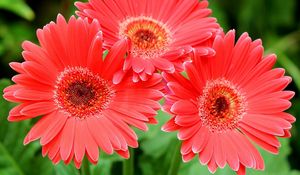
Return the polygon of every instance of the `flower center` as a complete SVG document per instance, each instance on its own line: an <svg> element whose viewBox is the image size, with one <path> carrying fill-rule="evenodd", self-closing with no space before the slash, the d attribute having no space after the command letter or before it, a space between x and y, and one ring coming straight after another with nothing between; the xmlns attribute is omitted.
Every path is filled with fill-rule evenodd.
<svg viewBox="0 0 300 175"><path fill-rule="evenodd" d="M106 109L114 95L114 92L108 82L97 75L93 73L86 68L78 67L70 67L61 72L57 79L55 89L54 95L55 103L57 104L58 108L62 110L70 116L77 117L81 119L100 113L102 110Z"/></svg>
<svg viewBox="0 0 300 175"><path fill-rule="evenodd" d="M127 37L131 39L132 45L132 53L134 56L138 56L142 57L146 59L153 58L161 55L166 52L171 41L171 33L165 24L149 17L141 16L139 17L131 17L120 23L120 28L119 35L122 37Z"/></svg>
<svg viewBox="0 0 300 175"><path fill-rule="evenodd" d="M217 114L222 115L222 112L223 113L227 111L228 111L229 106L228 102L229 103L225 97L223 96L219 97L215 100L215 101L213 105L214 110ZM224 116L220 116L222 117Z"/></svg>
<svg viewBox="0 0 300 175"><path fill-rule="evenodd" d="M208 128L212 132L223 132L237 128L238 122L242 119L246 112L246 108L247 104L246 103L245 98L241 93L239 89L229 81L222 79L218 79L214 80L208 81L206 85L203 90L203 94L199 98L199 114L202 120L202 124Z"/></svg>

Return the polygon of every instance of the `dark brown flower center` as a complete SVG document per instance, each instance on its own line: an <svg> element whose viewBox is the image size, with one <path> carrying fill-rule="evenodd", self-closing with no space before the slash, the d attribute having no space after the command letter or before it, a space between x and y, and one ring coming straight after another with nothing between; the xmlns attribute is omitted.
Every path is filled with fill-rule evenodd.
<svg viewBox="0 0 300 175"><path fill-rule="evenodd" d="M77 106L82 105L87 105L94 97L95 99L95 93L93 87L89 86L87 82L75 82L71 84L70 84L68 88L65 92L70 95L68 95L68 101L69 101L73 104Z"/></svg>
<svg viewBox="0 0 300 175"><path fill-rule="evenodd" d="M80 118L85 118L100 112L105 109L110 102L112 97L114 94L108 82L98 76L94 74L86 68L78 67L75 67L66 69L58 76L57 81L54 98L57 105L62 110L71 116L74 116Z"/></svg>
<svg viewBox="0 0 300 175"><path fill-rule="evenodd" d="M119 33L121 37L128 37L132 42L132 53L135 56L140 56L144 58L153 58L166 52L166 51L171 40L171 36L170 32L164 24L149 17L140 16L142 17L135 17L129 18L120 24L120 29Z"/></svg>
<svg viewBox="0 0 300 175"><path fill-rule="evenodd" d="M222 114L228 111L229 107L229 104L226 98L227 97L222 96L220 97L219 97L216 99L212 109L214 109L213 111L218 115L221 117L222 117Z"/></svg>
<svg viewBox="0 0 300 175"><path fill-rule="evenodd" d="M204 89L203 88L203 93L199 98L199 114L202 120L202 124L206 126L211 132L222 132L233 129L237 128L238 123L242 118L245 113L246 109L246 104L244 96L240 92L238 88L230 82L226 80L222 79L215 79L217 80L208 81Z"/></svg>

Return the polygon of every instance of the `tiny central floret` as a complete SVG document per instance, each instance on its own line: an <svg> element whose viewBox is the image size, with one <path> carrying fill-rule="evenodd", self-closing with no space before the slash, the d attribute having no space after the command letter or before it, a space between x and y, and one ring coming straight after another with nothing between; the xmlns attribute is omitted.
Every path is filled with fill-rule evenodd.
<svg viewBox="0 0 300 175"><path fill-rule="evenodd" d="M228 102L229 103L225 97L223 96L219 97L215 100L215 101L213 105L213 107L216 113L221 115L223 113L227 111L228 111L229 107L229 106ZM224 116L219 116L222 117Z"/></svg>
<svg viewBox="0 0 300 175"><path fill-rule="evenodd" d="M70 67L61 72L57 79L55 89L54 96L55 102L59 108L69 115L83 119L101 112L102 110L106 109L111 100L114 95L114 92L108 82L92 72L86 68L78 67Z"/></svg>
<svg viewBox="0 0 300 175"><path fill-rule="evenodd" d="M171 33L165 24L149 17L139 16L141 17L131 17L120 23L120 28L119 33L120 37L127 37L131 40L132 44L132 54L135 56L139 56L147 59L154 58L163 54L168 50L168 46L171 41Z"/></svg>
<svg viewBox="0 0 300 175"><path fill-rule="evenodd" d="M203 90L203 94L199 98L199 114L202 120L202 124L208 128L212 132L226 132L227 130L231 130L237 128L238 122L242 119L246 112L246 103L244 95L242 95L239 89L229 81L222 79L218 79L214 80L208 81L206 85Z"/></svg>

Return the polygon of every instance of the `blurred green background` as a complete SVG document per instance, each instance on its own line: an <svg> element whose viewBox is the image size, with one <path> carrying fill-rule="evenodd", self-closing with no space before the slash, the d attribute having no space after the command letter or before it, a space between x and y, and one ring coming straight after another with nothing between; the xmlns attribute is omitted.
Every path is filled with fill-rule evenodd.
<svg viewBox="0 0 300 175"><path fill-rule="evenodd" d="M293 105L289 111L296 117L300 114L300 99L299 95L300 89L300 1L296 0L210 0L213 16L217 17L225 32L234 28L240 34L247 31L253 39L262 38L266 52L267 53L275 52L278 56L278 62L276 66L285 68L288 75L292 76L294 81L289 85L288 89L297 92L293 100ZM21 42L24 40L30 40L36 42L35 30L56 18L58 12L67 17L74 13L73 0L53 0L49 1L33 0L0 0L0 90L11 83L10 79L15 73L9 68L8 63L12 61L22 61L21 52ZM24 138L29 129L35 121L25 121L17 123L8 123L7 119L8 111L14 105L6 102L1 98L0 105L0 175L80 175L79 171L75 169L73 165L66 166L62 164L55 166L46 158L42 158L41 153L41 148L38 142L32 143L24 147L22 143ZM176 149L177 141L175 133L167 134L160 131L160 126L170 117L160 112L158 117L160 124L150 127L149 132L145 133L138 131L139 137L140 147L134 150L135 154L135 173L138 175L166 175L170 166L170 163ZM282 139L282 145L279 155L275 156L261 150L266 163L266 171L262 172L251 170L247 173L251 175L300 175L300 122L296 122L293 126L292 135L292 139ZM102 154L98 166L89 166L93 175L118 175L122 174L122 159L115 155L109 156ZM205 175L209 174L206 167L200 165L195 158L191 163L182 163L178 175ZM223 170L217 170L216 175L228 175L235 174L227 167Z"/></svg>

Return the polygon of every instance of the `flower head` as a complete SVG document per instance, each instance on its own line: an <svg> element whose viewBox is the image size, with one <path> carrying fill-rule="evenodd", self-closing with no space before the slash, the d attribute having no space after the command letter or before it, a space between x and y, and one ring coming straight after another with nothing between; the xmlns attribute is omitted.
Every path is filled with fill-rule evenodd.
<svg viewBox="0 0 300 175"><path fill-rule="evenodd" d="M147 123L155 123L156 111L161 108L158 102L162 95L161 75L155 74L146 82L133 83L130 77L125 77L123 81L117 85L112 82L113 74L122 67L127 49L127 40L120 40L113 45L106 57L102 59L102 33L96 19L91 23L86 19L71 17L68 22L59 14L56 23L52 22L36 32L41 46L36 45L26 40L23 44L23 56L25 61L21 63L14 62L9 65L19 73L11 79L17 84L7 87L4 91L4 98L9 101L20 103L10 111L8 120L13 121L23 120L42 116L25 137L24 145L40 138L43 155L49 157L55 164L62 160L67 164L74 160L75 165L79 168L85 155L93 163L97 163L99 156L99 148L107 154L111 154L115 151L124 158L129 158L128 146L137 147L137 136L130 126L134 126L142 130L147 130Z"/></svg>
<svg viewBox="0 0 300 175"><path fill-rule="evenodd" d="M180 1L172 0L153 0L149 1L141 0L115 0L109 1L95 0L91 0L87 3L76 2L76 6L80 10L76 13L80 16L99 20L103 29L103 35L106 42L106 47L110 47L114 43L119 40L125 38L131 41L129 56L127 57L123 67L123 71L119 71L115 76L114 81L117 84L128 71L133 69L132 74L133 81L137 82L139 79L146 81L157 69L171 73L176 70L180 71L184 70L182 64L189 56L191 52L197 52L203 55L210 55L214 53L209 46L208 42L220 28L216 22L215 18L209 17L211 10L207 8L209 1L187 0Z"/></svg>
<svg viewBox="0 0 300 175"><path fill-rule="evenodd" d="M217 54L211 58L201 58L196 54L192 62L185 63L187 78L178 73L172 74L164 74L169 92L166 96L166 102L163 109L174 116L163 127L163 131L178 131L178 138L183 141L181 149L182 156L184 161L189 161L198 153L201 164L208 165L210 172L214 173L218 167L223 168L227 164L240 175L245 174L245 168L251 168L260 170L264 170L264 161L252 142L254 142L264 149L272 153L277 154L280 143L276 137L290 137L290 130L295 119L293 116L285 112L291 105L289 100L293 97L294 92L284 90L287 85L291 82L291 78L284 75L284 70L280 68L271 69L277 60L274 54L263 57L263 48L260 40L252 41L248 34L243 34L235 45L235 36L234 31L230 31L224 36L217 36L214 41L213 46Z"/></svg>

